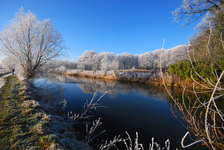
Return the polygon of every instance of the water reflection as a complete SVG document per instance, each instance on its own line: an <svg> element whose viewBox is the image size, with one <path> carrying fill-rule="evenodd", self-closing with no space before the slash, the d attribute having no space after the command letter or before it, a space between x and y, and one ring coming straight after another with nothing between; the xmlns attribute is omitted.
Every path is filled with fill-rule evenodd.
<svg viewBox="0 0 224 150"><path fill-rule="evenodd" d="M85 78L73 76L67 76L55 74L40 74L39 78L43 77L47 79L52 82L58 82L62 84L66 83L69 84L77 84L77 85L82 91L83 92L87 94L92 94L96 91L98 91L101 93L103 93L110 90L108 94L112 97L116 98L116 95L119 93L125 94L131 92L137 92L146 97L153 97L153 98L158 100L162 100L166 99L168 95L164 87L162 86L157 86L142 84L130 82L120 82L108 80L107 81L99 79ZM176 91L177 93L177 89L175 89Z"/></svg>
<svg viewBox="0 0 224 150"><path fill-rule="evenodd" d="M79 113L83 111L83 104L92 98L92 94L96 91L103 93L106 91L111 90L100 102L102 105L107 107L107 109L99 109L94 112L93 120L100 117L103 124L99 127L99 131L106 130L106 132L98 138L103 139L111 139L118 134L125 138L126 138L125 130L134 138L135 136L135 132L139 132L139 140L146 148L152 137L155 137L155 140L162 145L169 138L171 142L171 146L173 149L178 148L181 139L187 130L180 124L176 118L174 118L170 110L172 101L169 97L166 90L163 86L156 86L143 84L131 83L125 83L113 81L106 81L98 79L85 78L59 75L53 74L43 74L35 79L37 80L46 79L50 82L57 83L62 85L66 84L65 97L68 97L68 104L65 113L72 111L76 113ZM170 89L171 93L175 94L175 97L181 97L182 91L181 89Z"/></svg>

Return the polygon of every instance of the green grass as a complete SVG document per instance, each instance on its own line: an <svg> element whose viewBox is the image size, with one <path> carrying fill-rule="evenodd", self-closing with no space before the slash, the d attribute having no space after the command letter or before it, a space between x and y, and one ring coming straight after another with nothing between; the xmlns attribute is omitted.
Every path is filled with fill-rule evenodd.
<svg viewBox="0 0 224 150"><path fill-rule="evenodd" d="M37 146L41 148L45 147L53 142L55 144L55 140L43 142L45 141L41 140L42 136L46 136L48 134L45 134L41 135L41 125L46 124L46 121L42 121L41 118L42 118L42 114L38 114L40 119L37 118L35 114L30 113L31 108L29 104L27 107L23 105L26 97L25 91L21 91L22 84L19 82L15 75L11 75L7 80L4 86L3 87L1 95L0 108L0 143L1 149L23 149L29 147ZM35 110L36 114L39 110ZM36 127L38 126L39 128Z"/></svg>

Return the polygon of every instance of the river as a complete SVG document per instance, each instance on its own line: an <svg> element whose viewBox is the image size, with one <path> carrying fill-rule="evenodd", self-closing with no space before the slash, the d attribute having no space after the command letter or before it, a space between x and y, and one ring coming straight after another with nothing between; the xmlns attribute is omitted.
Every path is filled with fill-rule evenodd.
<svg viewBox="0 0 224 150"><path fill-rule="evenodd" d="M163 147L168 138L171 142L171 149L180 149L181 145L180 144L182 138L187 131L181 124L172 114L171 109L174 104L172 100L169 97L164 87L159 86L131 83L124 83L113 81L105 81L98 79L83 78L50 74L43 74L35 77L34 83L39 86L42 84L47 85L54 84L60 87L64 86L63 96L67 101L66 107L62 113L66 115L68 112L79 113L83 112L83 106L86 100L90 101L95 91L97 91L98 95L96 99L100 97L104 93L107 91L109 92L100 100L100 104L107 108L99 108L91 113L92 117L88 120L90 123L100 117L103 124L97 129L96 134L103 130L107 130L96 138L100 140L105 139L113 139L114 137L119 135L123 138L127 138L126 132L128 132L134 142L135 138L135 133L138 132L139 139L139 143L142 143L146 150L152 138ZM188 149L206 149L200 145L202 144L198 144ZM171 93L178 95L181 90L172 88ZM85 131L84 127L80 127L81 133ZM187 139L185 145L192 141ZM174 113L180 113L177 109ZM117 145L122 147L118 149L123 149L122 145Z"/></svg>

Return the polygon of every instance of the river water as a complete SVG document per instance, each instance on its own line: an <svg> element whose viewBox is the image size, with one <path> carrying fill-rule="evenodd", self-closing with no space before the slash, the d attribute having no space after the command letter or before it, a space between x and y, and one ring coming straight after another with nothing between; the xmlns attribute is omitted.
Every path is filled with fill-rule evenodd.
<svg viewBox="0 0 224 150"><path fill-rule="evenodd" d="M99 141L103 139L113 139L114 137L119 135L123 138L127 138L126 132L128 132L134 142L136 132L138 132L139 141L147 150L152 138L163 147L168 138L171 142L171 149L180 149L181 145L180 144L182 138L187 131L181 124L172 114L171 109L173 105L173 101L169 97L164 87L159 86L131 83L124 83L113 81L104 81L99 79L95 79L76 77L66 76L51 74L43 74L35 78L34 83L38 85L42 84L46 85L55 84L59 87L64 87L63 96L67 101L67 105L63 112L65 115L69 112L78 113L82 113L84 103L92 99L94 92L98 93L96 100L104 93L107 91L109 92L101 99L99 103L108 108L99 108L91 113L92 117L87 121L91 122L101 117L102 125L97 129L96 134L106 129L106 132L102 133L98 138ZM176 95L181 95L181 90L177 89L173 89L170 91ZM200 144L187 149L204 149ZM84 125L80 128L81 132L85 132ZM120 149L125 149L121 144L117 146ZM192 140L188 139L184 143L188 144ZM175 110L175 112L180 114L179 110Z"/></svg>

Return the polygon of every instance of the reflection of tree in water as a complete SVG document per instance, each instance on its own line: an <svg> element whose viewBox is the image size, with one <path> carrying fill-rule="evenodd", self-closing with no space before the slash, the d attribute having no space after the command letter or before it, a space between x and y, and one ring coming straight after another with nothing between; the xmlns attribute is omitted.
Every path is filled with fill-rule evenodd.
<svg viewBox="0 0 224 150"><path fill-rule="evenodd" d="M108 94L112 97L117 97L115 96L119 93L125 94L131 92L136 92L141 94L146 97L151 97L158 100L162 100L167 98L167 93L163 86L152 85L148 84L142 84L131 82L121 82L110 80L105 80L97 79L87 78L72 76L67 76L56 74L41 74L40 78L41 77L43 77L47 79L52 82L67 83L73 83L77 84L80 89L85 93L93 94L95 91L99 91L101 93L111 90ZM175 93L177 93L177 91L175 88Z"/></svg>
<svg viewBox="0 0 224 150"><path fill-rule="evenodd" d="M41 100L47 102L49 101L56 102L54 101L58 99L60 92L59 94L61 87L62 89L62 85L61 84L57 84L56 81L57 80L51 80L51 82L49 82L50 80L46 78L44 78L39 75L35 76L34 80L29 80L35 87L35 91L37 92L38 96L40 96L39 98L43 99Z"/></svg>
<svg viewBox="0 0 224 150"><path fill-rule="evenodd" d="M85 93L89 93L91 94L95 92L96 91L103 93L106 91L111 90L109 93L112 97L116 96L119 93L125 94L131 92L137 92L147 97L148 96L152 97L155 99L160 99L160 100L165 98L166 92L163 88L164 87L161 87L150 85L141 84L126 82L108 81L105 81L97 79L91 79L85 80L85 81L81 79L81 80L83 84L77 84L82 90Z"/></svg>
<svg viewBox="0 0 224 150"><path fill-rule="evenodd" d="M37 74L39 75L35 76L35 79L45 78L51 82L67 83L71 82L72 84L74 81L74 84L76 80L75 80L70 76L66 76L58 74L54 74L50 73L49 74L45 73L41 74Z"/></svg>

